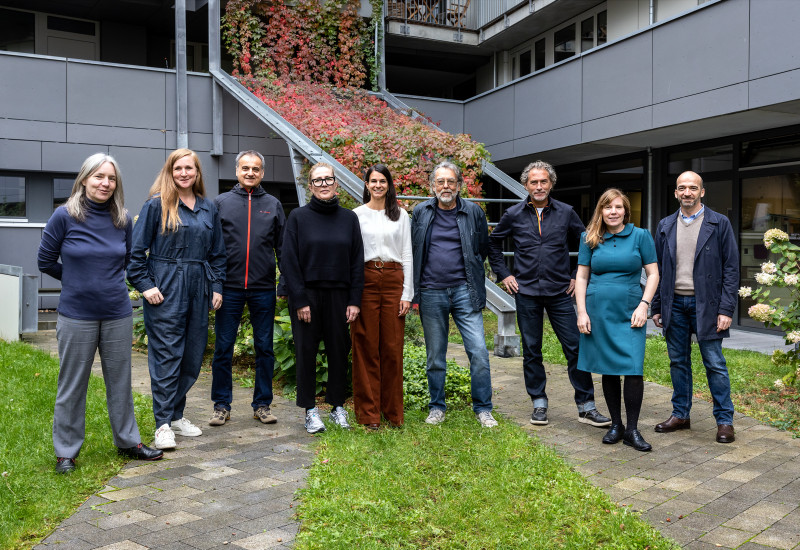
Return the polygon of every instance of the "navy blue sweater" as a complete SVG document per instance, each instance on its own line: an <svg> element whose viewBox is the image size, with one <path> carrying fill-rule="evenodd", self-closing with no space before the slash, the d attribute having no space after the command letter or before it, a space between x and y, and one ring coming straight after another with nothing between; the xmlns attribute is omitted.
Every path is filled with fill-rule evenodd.
<svg viewBox="0 0 800 550"><path fill-rule="evenodd" d="M107 204L97 204L87 199L87 214L84 222L79 222L70 216L64 206L57 208L45 227L38 253L38 264L39 270L61 281L62 287L58 312L66 317L81 320L111 320L123 318L132 314L132 308L125 282L125 269L130 258L132 225L129 217L125 228L115 228Z"/></svg>

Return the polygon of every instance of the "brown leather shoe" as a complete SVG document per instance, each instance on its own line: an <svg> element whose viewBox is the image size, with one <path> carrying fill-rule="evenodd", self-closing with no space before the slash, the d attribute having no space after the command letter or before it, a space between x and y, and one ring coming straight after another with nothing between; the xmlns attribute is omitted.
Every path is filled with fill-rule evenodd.
<svg viewBox="0 0 800 550"><path fill-rule="evenodd" d="M690 429L690 418L684 419L678 418L674 416L670 416L666 421L656 425L655 428L655 432L662 433L668 433L684 429Z"/></svg>
<svg viewBox="0 0 800 550"><path fill-rule="evenodd" d="M720 443L730 443L735 441L734 429L732 425L728 424L718 424L718 429L716 437L716 441Z"/></svg>

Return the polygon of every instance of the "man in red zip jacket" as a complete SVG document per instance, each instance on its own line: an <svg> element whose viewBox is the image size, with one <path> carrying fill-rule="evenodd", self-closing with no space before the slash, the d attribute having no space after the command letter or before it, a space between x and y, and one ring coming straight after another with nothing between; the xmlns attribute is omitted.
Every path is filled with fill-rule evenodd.
<svg viewBox="0 0 800 550"><path fill-rule="evenodd" d="M248 306L252 326L256 361L255 383L252 405L254 418L266 424L278 422L270 408L273 399L272 380L274 367L273 332L276 298L276 254L280 260L280 246L285 217L281 203L261 187L264 171L264 157L254 150L239 152L236 159L236 175L239 183L230 191L219 195L214 201L220 217L227 256L227 273L223 291L223 305L216 313L215 327L216 343L212 366L212 384L211 397L215 407L209 425L222 426L230 417L232 394L232 359L236 338L244 307Z"/></svg>

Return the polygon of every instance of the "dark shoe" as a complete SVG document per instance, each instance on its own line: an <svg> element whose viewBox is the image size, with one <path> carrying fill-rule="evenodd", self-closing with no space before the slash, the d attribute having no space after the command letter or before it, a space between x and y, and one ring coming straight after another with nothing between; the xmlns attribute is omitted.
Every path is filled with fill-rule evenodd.
<svg viewBox="0 0 800 550"><path fill-rule="evenodd" d="M163 456L163 451L158 449L154 449L139 443L137 446L128 448L118 448L118 454L125 457L140 460L151 461L160 460Z"/></svg>
<svg viewBox="0 0 800 550"><path fill-rule="evenodd" d="M655 432L662 433L670 433L677 430L690 429L690 418L682 419L671 415L666 421L656 425L655 428Z"/></svg>
<svg viewBox="0 0 800 550"><path fill-rule="evenodd" d="M530 423L536 425L547 425L549 421L547 417L547 407L535 407L531 416Z"/></svg>
<svg viewBox="0 0 800 550"><path fill-rule="evenodd" d="M716 441L720 443L730 443L735 441L734 429L732 425L728 424L718 424L718 429L716 437Z"/></svg>
<svg viewBox="0 0 800 550"><path fill-rule="evenodd" d="M75 469L75 460L71 458L58 457L57 462L55 468L55 472L61 474L65 474L70 472Z"/></svg>
<svg viewBox="0 0 800 550"><path fill-rule="evenodd" d="M364 425L364 427L368 430L375 431L379 430L381 424L377 423L369 423Z"/></svg>
<svg viewBox="0 0 800 550"><path fill-rule="evenodd" d="M645 452L652 450L652 446L645 441L638 429L635 429L626 431L623 437L623 444L634 448L635 450Z"/></svg>
<svg viewBox="0 0 800 550"><path fill-rule="evenodd" d="M602 443L607 444L615 444L622 440L625 430L625 426L621 424L612 424L610 428L602 439Z"/></svg>
<svg viewBox="0 0 800 550"><path fill-rule="evenodd" d="M606 427L611 425L612 421L608 418L599 413L596 409L594 409L587 411L579 413L579 422L591 425L597 427Z"/></svg>

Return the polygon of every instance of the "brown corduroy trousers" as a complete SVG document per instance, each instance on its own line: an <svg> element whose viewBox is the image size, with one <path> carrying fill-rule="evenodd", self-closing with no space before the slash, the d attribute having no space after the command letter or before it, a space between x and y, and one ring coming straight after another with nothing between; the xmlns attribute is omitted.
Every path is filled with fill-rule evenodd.
<svg viewBox="0 0 800 550"><path fill-rule="evenodd" d="M403 347L405 318L398 315L403 285L402 264L387 262L382 269L375 267L372 261L365 265L365 282L360 313L355 322L351 324L353 389L354 407L358 423L363 424L380 423L382 414L387 421L396 426L403 425Z"/></svg>

